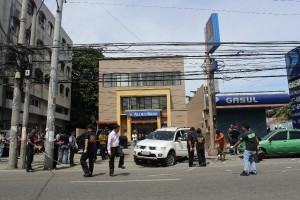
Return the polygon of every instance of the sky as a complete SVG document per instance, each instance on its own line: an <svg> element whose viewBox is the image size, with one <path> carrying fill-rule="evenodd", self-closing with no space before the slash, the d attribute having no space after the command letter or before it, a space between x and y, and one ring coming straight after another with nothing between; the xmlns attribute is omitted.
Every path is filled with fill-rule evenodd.
<svg viewBox="0 0 300 200"><path fill-rule="evenodd" d="M62 25L75 44L108 43L130 43L153 42L204 42L204 27L211 13L218 13L219 21L220 38L221 42L250 42L273 41L299 41L300 33L299 23L300 15L300 1L296 0L67 0L63 9ZM230 78L219 80L219 86L220 92L243 92L274 91L283 91L288 92L288 85L286 76L281 78L235 79ZM192 95L191 91L197 90L204 82L203 80L186 81L186 95ZM186 60L185 71L195 71L201 69L202 60ZM280 58L263 64L256 64L261 67L285 66L284 58ZM56 7L56 0L44 0L47 6L54 14ZM286 74L285 70L281 69L276 71L259 73L257 74L275 75ZM235 63L235 68L247 68L247 62L243 60ZM235 61L220 60L224 69L229 69L229 66ZM239 47L234 47L233 51L239 52ZM224 47L219 47L214 54L216 54ZM292 49L293 45L285 50L287 51Z"/></svg>

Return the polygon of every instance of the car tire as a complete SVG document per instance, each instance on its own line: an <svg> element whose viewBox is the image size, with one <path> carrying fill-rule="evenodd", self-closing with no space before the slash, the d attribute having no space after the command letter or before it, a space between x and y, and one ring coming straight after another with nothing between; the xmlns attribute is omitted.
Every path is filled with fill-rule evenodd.
<svg viewBox="0 0 300 200"><path fill-rule="evenodd" d="M162 166L170 166L175 165L176 160L175 153L171 152L169 152L166 159L164 159L162 164L164 165Z"/></svg>
<svg viewBox="0 0 300 200"><path fill-rule="evenodd" d="M136 156L134 156L134 161L136 165L140 165L141 163L139 159L138 160Z"/></svg>
<svg viewBox="0 0 300 200"><path fill-rule="evenodd" d="M260 161L265 158L266 154L267 154L265 149L261 148L259 148L258 157L259 161Z"/></svg>

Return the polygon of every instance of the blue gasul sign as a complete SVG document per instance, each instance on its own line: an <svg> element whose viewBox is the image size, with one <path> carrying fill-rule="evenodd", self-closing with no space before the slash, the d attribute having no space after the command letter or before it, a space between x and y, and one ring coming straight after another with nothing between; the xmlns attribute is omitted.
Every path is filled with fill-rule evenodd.
<svg viewBox="0 0 300 200"><path fill-rule="evenodd" d="M288 104L290 99L289 95L286 93L279 93L277 94L271 93L269 94L255 94L249 95L251 94L247 94L241 95L243 94L237 95L217 95L216 98L216 106L220 106L239 105L253 105L272 104Z"/></svg>
<svg viewBox="0 0 300 200"><path fill-rule="evenodd" d="M160 111L150 110L152 111L129 111L125 114L127 114L127 116L132 117L140 117L155 116L160 116Z"/></svg>

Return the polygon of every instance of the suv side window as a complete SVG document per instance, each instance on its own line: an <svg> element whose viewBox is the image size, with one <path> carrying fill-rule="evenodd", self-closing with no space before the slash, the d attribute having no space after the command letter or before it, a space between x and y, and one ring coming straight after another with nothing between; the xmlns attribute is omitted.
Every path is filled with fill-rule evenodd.
<svg viewBox="0 0 300 200"><path fill-rule="evenodd" d="M300 132L298 131L290 131L289 134L290 134L290 138L291 140L294 139L300 139Z"/></svg>
<svg viewBox="0 0 300 200"><path fill-rule="evenodd" d="M279 132L271 138L272 141L287 140L287 131L283 131L285 132Z"/></svg>
<svg viewBox="0 0 300 200"><path fill-rule="evenodd" d="M187 141L187 136L188 130L181 130L181 134L182 136L181 137L182 141Z"/></svg>
<svg viewBox="0 0 300 200"><path fill-rule="evenodd" d="M178 131L176 132L175 141L178 141L178 138L181 137L182 137L182 135L181 131Z"/></svg>

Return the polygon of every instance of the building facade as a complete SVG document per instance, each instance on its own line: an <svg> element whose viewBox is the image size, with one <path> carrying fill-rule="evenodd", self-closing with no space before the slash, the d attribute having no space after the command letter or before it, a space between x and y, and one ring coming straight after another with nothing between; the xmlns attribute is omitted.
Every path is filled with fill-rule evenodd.
<svg viewBox="0 0 300 200"><path fill-rule="evenodd" d="M32 62L32 68L30 69L31 77L29 117L28 126L36 125L41 130L45 130L48 104L48 100L51 54L53 41L55 18L48 8L44 5L42 0L28 0L28 6L26 22L26 31L24 48L33 53ZM9 58L6 46L11 45L17 45L20 26L20 19L22 3L23 0L0 0L0 43L1 47L0 84L0 129L10 129L10 125L13 97L14 74L16 70L16 66L10 65L8 61ZM55 116L56 120L55 124L59 127L64 127L65 123L70 120L71 94L71 83L63 83L57 85L56 108ZM61 28L61 46L59 58L59 63L57 73L58 80L70 80L72 68L72 51L71 46L73 42L65 31ZM22 117L24 97L24 92L22 91L21 109L20 118L20 125L22 122Z"/></svg>
<svg viewBox="0 0 300 200"><path fill-rule="evenodd" d="M133 130L137 129L139 133L138 137L141 139L157 128L174 126L179 127L185 127L187 124L186 114L185 93L184 68L183 57L173 56L175 57L128 58L108 58L100 60L99 67L100 78L99 89L99 114L98 127L103 128L116 123L120 125L121 134L126 135L129 140L131 140L131 134Z"/></svg>

